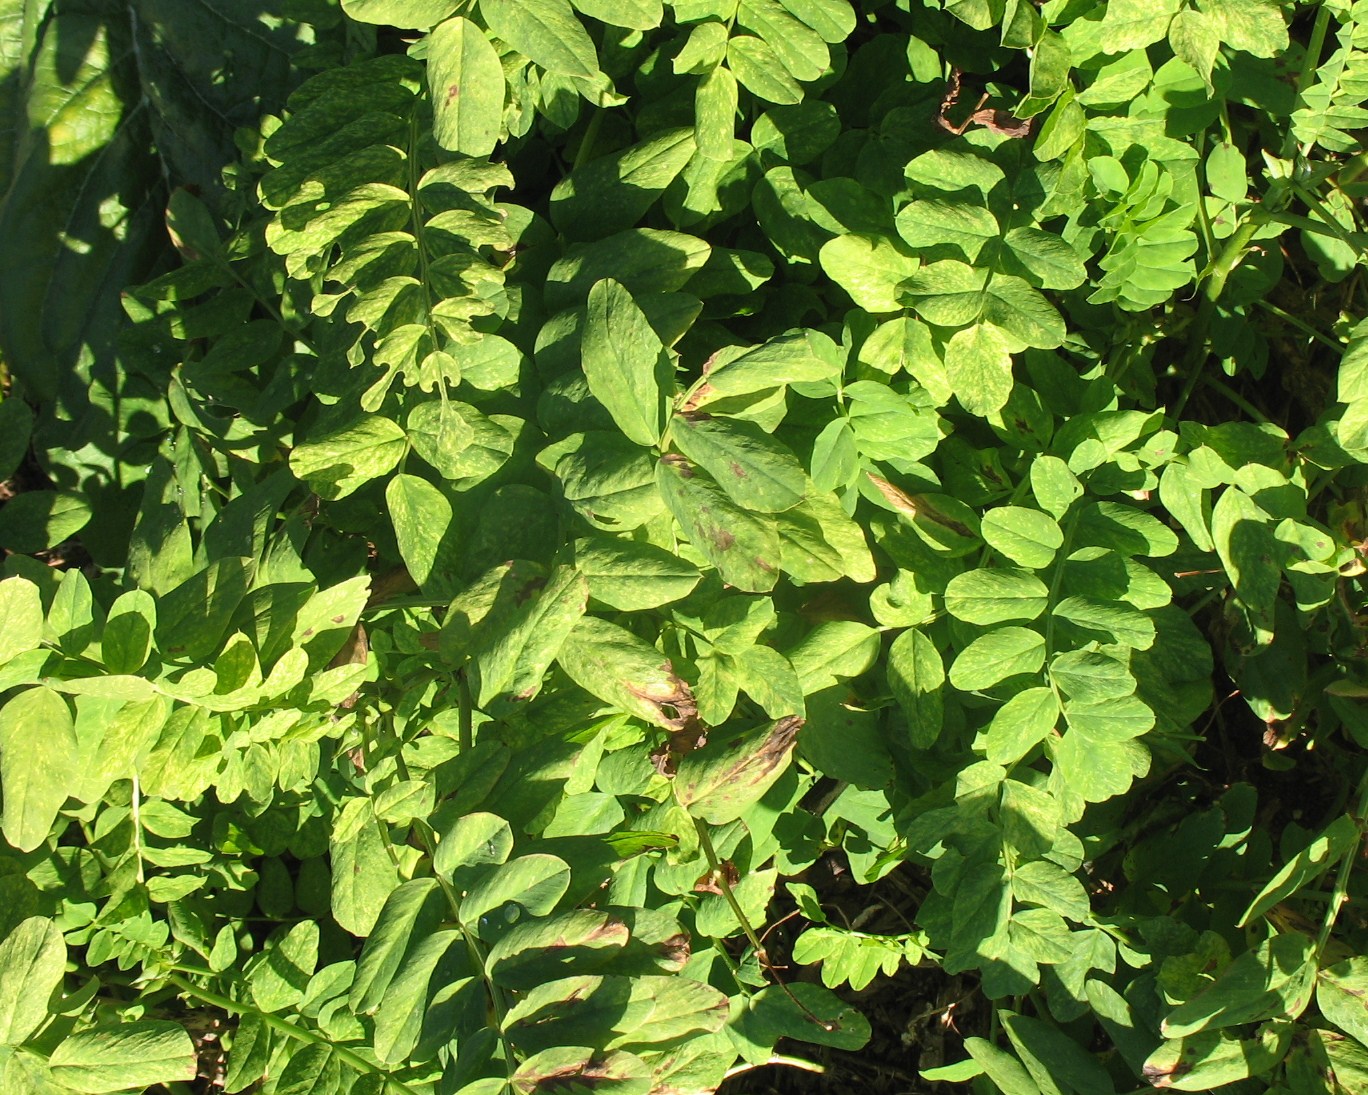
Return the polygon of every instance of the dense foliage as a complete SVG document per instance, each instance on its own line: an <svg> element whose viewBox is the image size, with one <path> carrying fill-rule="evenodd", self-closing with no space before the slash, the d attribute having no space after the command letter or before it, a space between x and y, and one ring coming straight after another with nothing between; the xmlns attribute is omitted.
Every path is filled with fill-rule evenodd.
<svg viewBox="0 0 1368 1095"><path fill-rule="evenodd" d="M904 1071L1004 1095L1103 1095L1142 1088L1368 1094L1368 960L1358 861L1368 796L1364 544L1368 539L1368 297L1363 273L1368 0L222 0L0 0L2 476L10 476L0 588L0 1089L7 1095L136 1090L395 1095L704 1092L771 1061L812 1069L871 1038L861 1004L881 983L965 985L945 1060L923 1052L909 1001Z"/></svg>

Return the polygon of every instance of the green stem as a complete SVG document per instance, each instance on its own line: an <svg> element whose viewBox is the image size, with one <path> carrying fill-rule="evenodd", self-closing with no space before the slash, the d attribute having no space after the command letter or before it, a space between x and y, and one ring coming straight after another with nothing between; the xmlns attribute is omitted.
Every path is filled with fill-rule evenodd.
<svg viewBox="0 0 1368 1095"><path fill-rule="evenodd" d="M358 1073L379 1076L386 1088L391 1087L404 1095L420 1095L415 1089L392 1077L387 1069L371 1062L349 1049L319 1034L226 996L202 988L175 974L168 974L166 978L186 995L234 1014L253 1016L266 1026L295 1040L311 1045L324 1046L336 1054L338 1058Z"/></svg>
<svg viewBox="0 0 1368 1095"><path fill-rule="evenodd" d="M1209 265L1205 275L1205 285L1194 320L1187 330L1188 348L1182 360L1182 367L1187 376L1184 387L1170 414L1175 420L1179 417L1197 384L1209 351L1209 331L1215 312L1215 303L1220 296L1230 275L1242 261L1257 230L1264 223L1264 219L1251 214L1240 223L1221 252Z"/></svg>
<svg viewBox="0 0 1368 1095"><path fill-rule="evenodd" d="M469 752L473 747L473 700L465 671L461 668L456 674L458 689L458 746L461 753Z"/></svg>
<svg viewBox="0 0 1368 1095"><path fill-rule="evenodd" d="M1318 963L1328 943L1335 923L1341 909L1350 900L1348 894L1350 875L1358 859L1364 833L1365 818L1368 814L1368 770L1360 779L1358 803L1354 815L1356 826L1355 836L1340 865L1335 878L1333 891L1317 941L1316 950Z"/></svg>
<svg viewBox="0 0 1368 1095"><path fill-rule="evenodd" d="M1242 220L1231 236L1224 249L1215 259L1208 274L1204 290L1205 298L1214 303L1220 296L1230 275L1240 264L1248 250L1254 234L1263 223L1263 219L1251 215Z"/></svg>
<svg viewBox="0 0 1368 1095"><path fill-rule="evenodd" d="M773 974L773 970L769 965L764 947L736 897L722 867L705 824L701 819L694 817L694 822L701 847L710 866L712 878L716 882L743 932L755 951L757 958L774 979L775 983L808 1018L828 1033L838 1028L835 1022L821 1019L799 1000L786 983Z"/></svg>
<svg viewBox="0 0 1368 1095"><path fill-rule="evenodd" d="M724 1079L730 1079L762 1067L775 1066L786 1066L821 1075L825 1073L825 1067L817 1063L803 1059L780 1055L773 1055L766 1060L757 1064L744 1063L734 1066L725 1073Z"/></svg>
<svg viewBox="0 0 1368 1095"><path fill-rule="evenodd" d="M1327 4L1321 3L1307 44L1297 82L1296 92L1299 102L1309 85L1318 65L1329 25L1330 9ZM1282 152L1282 159L1290 156L1296 147L1293 129L1289 126L1284 137ZM1299 150L1303 158L1310 152L1310 145L1305 145Z"/></svg>
<svg viewBox="0 0 1368 1095"><path fill-rule="evenodd" d="M508 1005L502 990L492 979L484 951L475 935L460 919L461 898L450 881L434 870L434 876L450 908L453 920L459 928L472 961L479 970L492 1006L505 1062L507 1077L511 1080L518 1066L510 1044L504 1036L503 1031ZM430 861L435 863L435 833L425 819L416 819L413 829ZM394 729L391 716L388 729L396 744L396 769L401 779L407 781L412 777L402 754L402 742Z"/></svg>
<svg viewBox="0 0 1368 1095"><path fill-rule="evenodd" d="M1311 339L1317 341L1338 353L1343 353L1344 346L1339 342L1323 333L1293 314L1266 300L1261 298L1253 301L1257 307L1282 320L1298 330Z"/></svg>
<svg viewBox="0 0 1368 1095"><path fill-rule="evenodd" d="M589 121L581 140L571 167L572 174L587 162L589 158L601 127L605 108L599 107L595 111Z"/></svg>
<svg viewBox="0 0 1368 1095"><path fill-rule="evenodd" d="M1246 399L1223 382L1213 377L1204 375L1201 382L1206 386L1217 392L1240 409L1247 415L1254 420L1261 423L1268 423L1270 419Z"/></svg>

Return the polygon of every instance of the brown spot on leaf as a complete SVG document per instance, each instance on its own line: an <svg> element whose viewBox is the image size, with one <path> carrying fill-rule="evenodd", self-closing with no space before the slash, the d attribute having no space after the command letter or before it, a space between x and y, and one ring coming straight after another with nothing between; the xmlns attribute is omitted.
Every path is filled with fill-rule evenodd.
<svg viewBox="0 0 1368 1095"><path fill-rule="evenodd" d="M453 84L448 87L445 99L447 105L460 96L460 89L459 84Z"/></svg>
<svg viewBox="0 0 1368 1095"><path fill-rule="evenodd" d="M694 468L686 458L680 454L671 452L664 454L661 458L661 462L678 473L683 478L688 479L694 476Z"/></svg>
<svg viewBox="0 0 1368 1095"><path fill-rule="evenodd" d="M724 859L717 870L710 869L700 876L693 886L693 892L722 895L724 881L728 888L733 888L739 884L740 878L739 872L732 861Z"/></svg>
<svg viewBox="0 0 1368 1095"><path fill-rule="evenodd" d="M748 477L747 473L743 467L734 461L730 463L730 470L735 477L739 479L744 479Z"/></svg>
<svg viewBox="0 0 1368 1095"><path fill-rule="evenodd" d="M938 524L962 536L970 537L974 535L971 529L938 510L921 495L910 495L886 480L866 472L868 478L897 511L913 519L921 518Z"/></svg>
<svg viewBox="0 0 1368 1095"><path fill-rule="evenodd" d="M730 550L735 545L735 535L724 529L718 529L713 537L715 545L722 551Z"/></svg>
<svg viewBox="0 0 1368 1095"><path fill-rule="evenodd" d="M661 954L671 963L681 967L688 961L692 953L691 940L688 934L684 932L680 932L662 941L660 945Z"/></svg>

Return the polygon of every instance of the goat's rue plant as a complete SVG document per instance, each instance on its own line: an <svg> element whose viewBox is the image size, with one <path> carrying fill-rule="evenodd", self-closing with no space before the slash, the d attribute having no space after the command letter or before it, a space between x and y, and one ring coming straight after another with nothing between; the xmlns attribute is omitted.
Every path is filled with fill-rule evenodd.
<svg viewBox="0 0 1368 1095"><path fill-rule="evenodd" d="M22 487L0 508L0 774L0 1091L15 1093L224 1090L275 1095L700 1094L767 1063L818 1069L871 1038L860 1004L871 988L957 975L977 999L944 1060L905 1058L926 1079L1015 1095L1098 1095L1154 1087L1311 1095L1368 1092L1368 975L1358 862L1368 801L1364 545L1368 540L1368 334L1364 215L1368 2L1359 0L319 0L229 5L2 0L0 223L13 276L0 283L0 471Z"/></svg>

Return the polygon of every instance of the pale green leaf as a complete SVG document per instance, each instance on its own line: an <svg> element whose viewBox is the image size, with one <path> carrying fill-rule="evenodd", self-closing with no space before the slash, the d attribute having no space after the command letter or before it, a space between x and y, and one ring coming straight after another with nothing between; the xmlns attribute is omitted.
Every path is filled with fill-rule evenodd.
<svg viewBox="0 0 1368 1095"><path fill-rule="evenodd" d="M959 653L949 671L950 684L962 691L975 691L988 688L1014 675L1036 673L1043 666L1046 653L1044 639L1037 631L1019 627L1003 627L978 637Z"/></svg>
<svg viewBox="0 0 1368 1095"><path fill-rule="evenodd" d="M907 719L913 743L917 748L929 748L937 739L942 729L944 668L941 656L933 641L921 631L914 628L900 633L889 648L887 670L889 684Z"/></svg>
<svg viewBox="0 0 1368 1095"><path fill-rule="evenodd" d="M49 687L32 687L15 694L0 710L0 774L3 786L3 833L14 848L28 853L45 843L61 808L78 779L78 749L71 711L66 700Z"/></svg>
<svg viewBox="0 0 1368 1095"><path fill-rule="evenodd" d="M570 77L593 77L598 70L597 55L592 41L566 0L480 0L479 8L492 33L550 73Z"/></svg>
<svg viewBox="0 0 1368 1095"><path fill-rule="evenodd" d="M672 369L663 344L625 288L610 278L596 283L590 291L583 340L583 368L592 394L601 402L627 437L644 447L659 444L673 385Z"/></svg>
<svg viewBox="0 0 1368 1095"><path fill-rule="evenodd" d="M16 1046L26 1041L47 1021L49 1000L62 984L65 968L67 950L61 933L50 919L35 916L24 920L0 942L0 1046Z"/></svg>
<svg viewBox="0 0 1368 1095"><path fill-rule="evenodd" d="M1037 618L1045 609L1048 598L1048 589L1040 579L1027 571L1007 568L993 569L981 568L957 575L946 585L945 596L946 610L958 619L981 625L1012 621L1029 621Z"/></svg>
<svg viewBox="0 0 1368 1095"><path fill-rule="evenodd" d="M479 27L465 18L458 17L441 23L429 37L427 73L434 111L434 137L443 148L470 156L485 156L492 152L498 140L505 93L504 74L496 52Z"/></svg>
<svg viewBox="0 0 1368 1095"><path fill-rule="evenodd" d="M981 533L987 543L1008 558L1024 567L1037 570L1048 566L1063 543L1063 533L1056 521L1044 513L1023 507L1008 505L989 510L982 518Z"/></svg>
<svg viewBox="0 0 1368 1095"><path fill-rule="evenodd" d="M141 1020L87 1029L70 1035L53 1050L49 1062L53 1078L66 1087L90 1095L194 1080L198 1066L194 1045L185 1029L177 1023L160 1020Z"/></svg>
<svg viewBox="0 0 1368 1095"><path fill-rule="evenodd" d="M367 483L388 473L397 464L408 443L404 432L393 420L378 416L371 416L321 437L296 446L290 457L291 470L321 496L330 499L342 499Z"/></svg>
<svg viewBox="0 0 1368 1095"><path fill-rule="evenodd" d="M807 477L800 463L788 448L752 422L706 416L678 415L671 420L671 440L684 455L707 471L734 502L748 510L764 513L773 513L791 509L803 500L807 485Z"/></svg>

